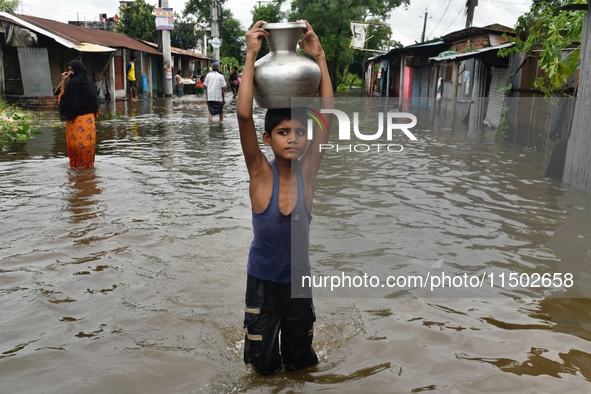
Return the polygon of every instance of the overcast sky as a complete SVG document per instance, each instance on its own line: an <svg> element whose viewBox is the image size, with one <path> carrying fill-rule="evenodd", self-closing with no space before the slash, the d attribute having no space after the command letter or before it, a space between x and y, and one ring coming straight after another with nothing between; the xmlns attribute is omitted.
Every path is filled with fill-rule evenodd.
<svg viewBox="0 0 591 394"><path fill-rule="evenodd" d="M424 23L424 15L427 11L426 38L430 39L439 37L454 31L464 29L466 20L465 11L466 0L411 0L411 5L406 8L402 7L393 11L391 17L388 21L393 31L392 38L406 45L410 45L420 41ZM21 0L22 4L18 12L25 14L66 22L73 20L83 20L96 21L100 13L106 13L110 17L118 12L119 0L78 0L66 1L36 0ZM531 0L480 0L476 8L473 25L479 27L495 23L513 27L518 17L528 10L531 4ZM260 2L257 0L227 0L225 5L242 24L245 30L252 22L251 10ZM168 0L169 6L179 12L183 11L186 0ZM146 0L147 3L157 6L158 0ZM262 0L263 5L267 1Z"/></svg>

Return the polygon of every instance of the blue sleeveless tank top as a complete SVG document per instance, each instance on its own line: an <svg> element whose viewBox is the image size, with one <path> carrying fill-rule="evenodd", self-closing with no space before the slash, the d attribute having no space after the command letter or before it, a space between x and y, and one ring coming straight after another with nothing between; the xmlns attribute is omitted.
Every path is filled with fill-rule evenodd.
<svg viewBox="0 0 591 394"><path fill-rule="evenodd" d="M248 274L259 279L281 283L290 283L293 278L298 278L304 275L310 275L309 250L309 227L312 217L306 206L304 183L299 164L297 170L298 194L297 201L293 210L289 215L284 215L279 208L279 174L274 160L270 161L273 171L273 183L271 199L265 210L259 213L252 211L252 218L254 238L250 247L247 269Z"/></svg>

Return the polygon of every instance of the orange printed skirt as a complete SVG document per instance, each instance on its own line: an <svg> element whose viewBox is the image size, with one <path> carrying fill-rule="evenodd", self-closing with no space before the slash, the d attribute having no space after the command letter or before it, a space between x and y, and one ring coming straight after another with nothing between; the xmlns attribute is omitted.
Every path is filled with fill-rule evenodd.
<svg viewBox="0 0 591 394"><path fill-rule="evenodd" d="M71 168L90 168L94 167L95 155L96 137L95 114L89 113L90 114L81 115L71 120L66 120L66 138L68 149L68 155Z"/></svg>

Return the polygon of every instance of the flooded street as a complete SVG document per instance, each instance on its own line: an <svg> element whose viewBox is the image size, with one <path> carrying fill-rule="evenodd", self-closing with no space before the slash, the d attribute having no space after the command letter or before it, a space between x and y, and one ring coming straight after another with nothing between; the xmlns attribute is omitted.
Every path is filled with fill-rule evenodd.
<svg viewBox="0 0 591 394"><path fill-rule="evenodd" d="M314 342L321 364L310 370L259 377L242 363L244 298L247 256L252 234L247 172L240 147L234 101L227 95L224 122L207 123L207 107L201 96L117 102L118 117L97 121L97 154L94 170L70 170L63 126L42 127L43 134L0 155L0 378L3 393L302 393L320 391L327 393L412 393L582 393L591 390L591 198L543 176L546 167L540 155L496 141L493 134L471 134L458 130L434 130L420 123L413 131L419 141L399 140L404 152L390 153L327 152L318 176L310 242L314 275L374 276L383 280L392 275L471 275L487 279L484 287L444 289L405 289L384 287L314 288L317 319ZM539 287L524 282L547 273L552 285ZM256 128L263 128L264 109L255 108ZM509 277L520 281L521 286L511 287ZM43 116L57 119L57 111ZM565 283L565 274L572 274L572 281Z"/></svg>

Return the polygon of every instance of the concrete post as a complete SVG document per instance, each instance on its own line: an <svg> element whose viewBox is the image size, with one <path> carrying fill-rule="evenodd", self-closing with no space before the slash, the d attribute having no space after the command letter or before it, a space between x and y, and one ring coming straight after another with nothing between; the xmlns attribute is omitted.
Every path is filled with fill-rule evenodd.
<svg viewBox="0 0 591 394"><path fill-rule="evenodd" d="M170 34L170 30L162 30L162 44L163 66L163 88L165 97L172 97L173 93L172 59L171 54ZM168 0L161 0L163 8L169 8Z"/></svg>
<svg viewBox="0 0 591 394"><path fill-rule="evenodd" d="M587 77L591 74L591 46L588 41L591 37L591 16L588 11L584 17L579 66L580 71L580 75L572 125L569 138L568 138L563 181L579 189L591 194L591 134L588 127L591 123L591 90L591 78Z"/></svg>

